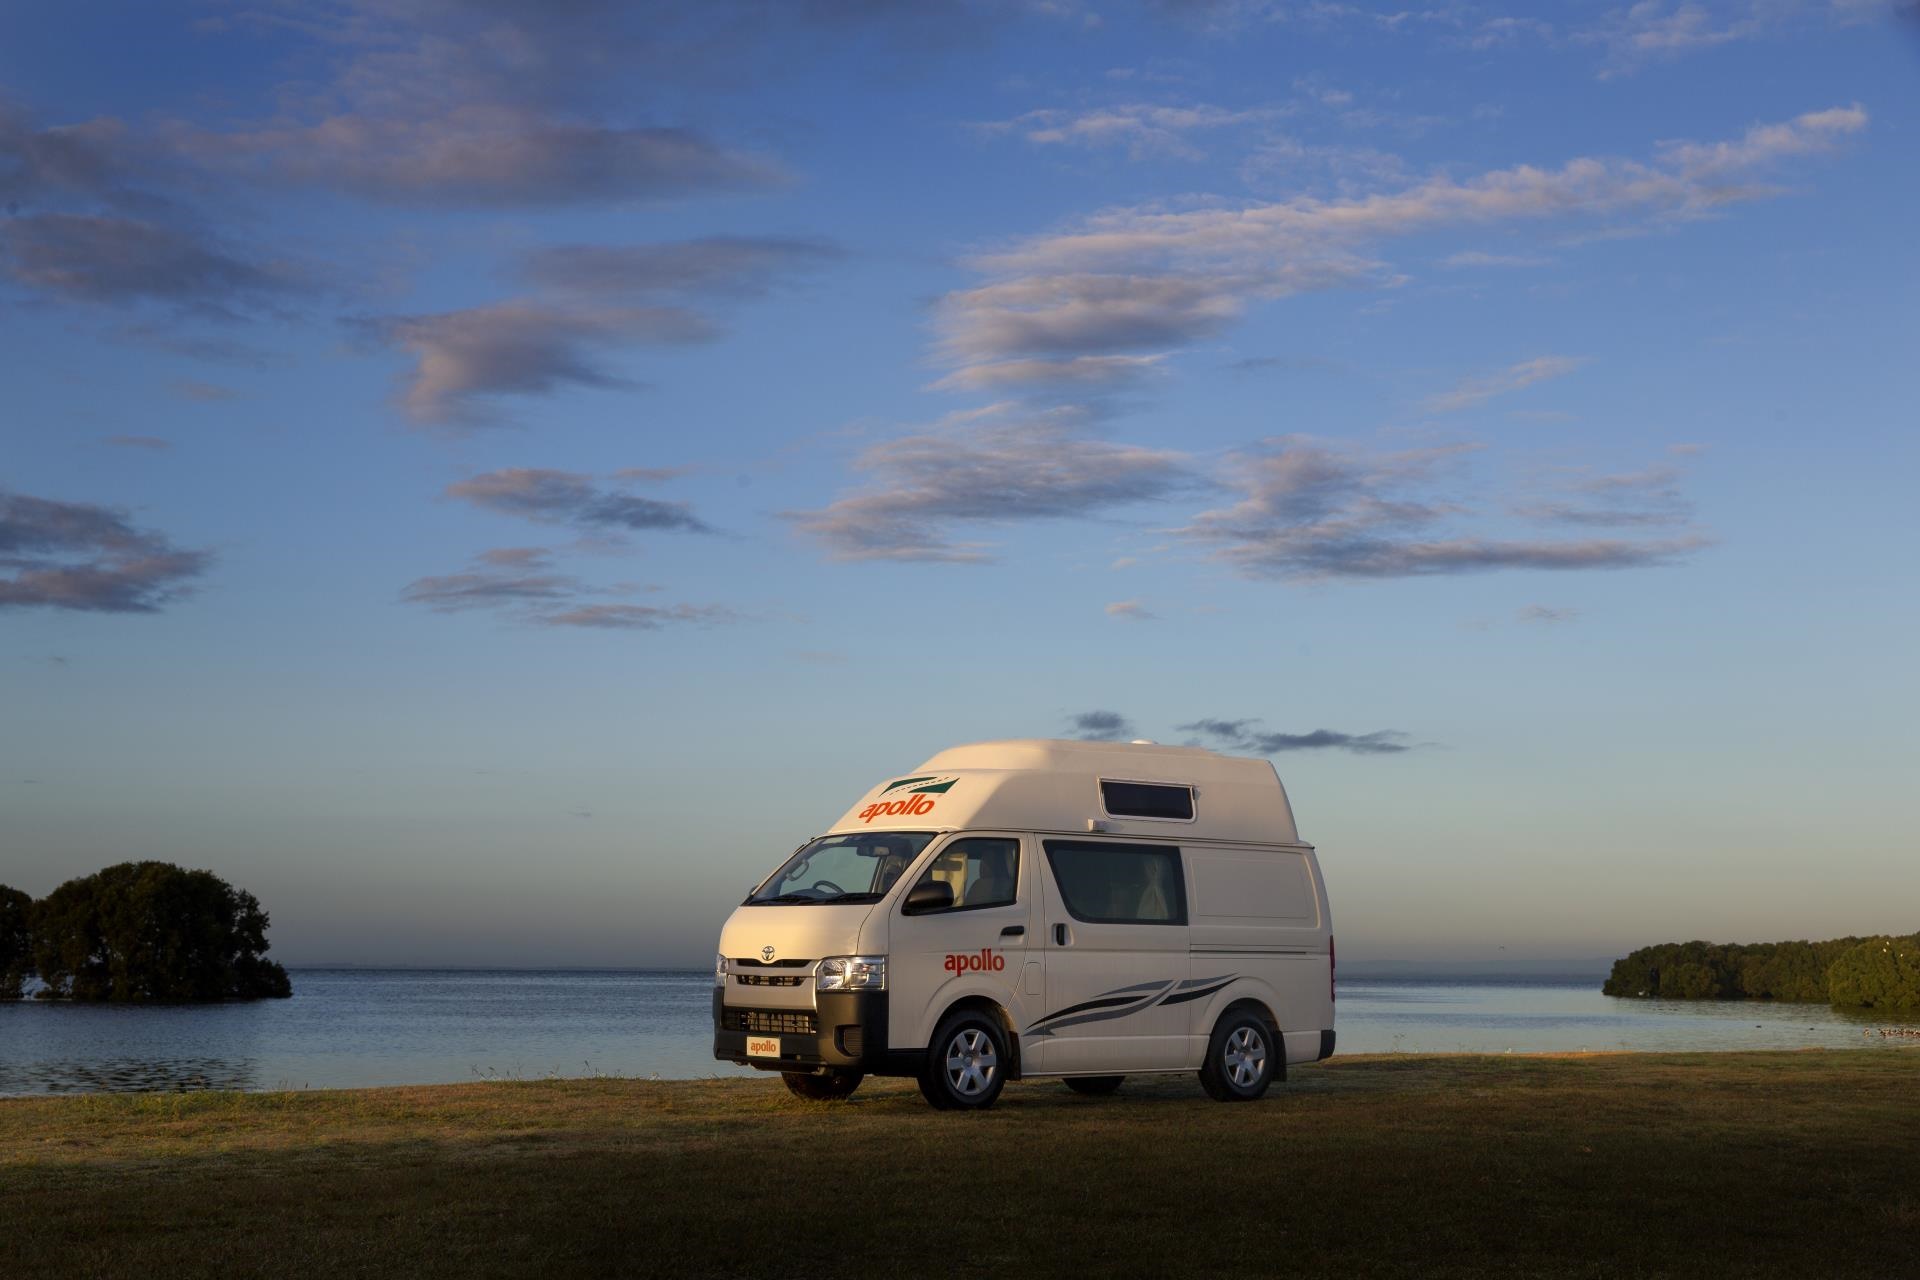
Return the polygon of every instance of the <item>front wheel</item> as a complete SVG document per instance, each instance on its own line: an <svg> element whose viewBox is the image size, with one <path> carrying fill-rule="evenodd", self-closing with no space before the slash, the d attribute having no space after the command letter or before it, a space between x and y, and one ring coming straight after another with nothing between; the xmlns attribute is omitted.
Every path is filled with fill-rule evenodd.
<svg viewBox="0 0 1920 1280"><path fill-rule="evenodd" d="M1217 1024L1210 1038L1205 1064L1199 1073L1201 1084L1208 1095L1216 1101L1231 1102L1256 1100L1265 1094L1271 1082L1276 1059L1276 1036L1264 1019L1249 1010L1229 1010Z"/></svg>
<svg viewBox="0 0 1920 1280"><path fill-rule="evenodd" d="M919 1077L920 1092L933 1107L944 1110L981 1110L991 1105L1003 1089L1009 1057L1004 1030L995 1020L981 1013L963 1009L944 1020L934 1035L928 1057Z"/></svg>
<svg viewBox="0 0 1920 1280"><path fill-rule="evenodd" d="M843 1099L851 1095L863 1080L861 1072L830 1071L818 1073L782 1072L782 1078L788 1090L798 1097L812 1101L827 1101Z"/></svg>
<svg viewBox="0 0 1920 1280"><path fill-rule="evenodd" d="M1126 1077L1118 1075L1104 1076L1065 1077L1063 1082L1068 1089L1082 1096L1097 1097L1107 1096L1116 1092Z"/></svg>

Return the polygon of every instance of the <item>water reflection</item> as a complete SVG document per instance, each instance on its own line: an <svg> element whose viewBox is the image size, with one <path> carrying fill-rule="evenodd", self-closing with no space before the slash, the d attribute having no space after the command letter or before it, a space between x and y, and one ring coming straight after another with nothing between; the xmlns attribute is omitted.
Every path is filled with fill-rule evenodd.
<svg viewBox="0 0 1920 1280"><path fill-rule="evenodd" d="M22 1063L0 1063L0 1094L41 1094L231 1090L250 1090L258 1087L254 1063L248 1060L228 1060L213 1058L127 1058L95 1061L41 1061Z"/></svg>

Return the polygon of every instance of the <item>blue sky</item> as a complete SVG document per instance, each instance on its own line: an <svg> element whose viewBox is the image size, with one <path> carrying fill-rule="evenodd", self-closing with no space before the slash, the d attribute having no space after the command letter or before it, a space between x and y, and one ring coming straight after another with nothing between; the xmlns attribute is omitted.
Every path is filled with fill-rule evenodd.
<svg viewBox="0 0 1920 1280"><path fill-rule="evenodd" d="M1915 23L1875 3L1448 5L1413 11L1324 3L717 3L696 7L347 0L337 4L15 7L0 24L0 878L37 893L112 861L150 856L210 867L261 896L288 962L697 963L740 892L871 783L961 740L1112 733L1272 754L1324 865L1349 960L1584 959L1683 935L1735 940L1914 929L1920 878L1905 802L1915 755L1914 574Z"/></svg>

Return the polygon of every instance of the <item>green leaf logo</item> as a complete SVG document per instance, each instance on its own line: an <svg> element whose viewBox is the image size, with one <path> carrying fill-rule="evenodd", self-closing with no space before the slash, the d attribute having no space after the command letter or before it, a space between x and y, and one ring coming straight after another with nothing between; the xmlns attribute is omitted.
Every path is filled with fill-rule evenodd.
<svg viewBox="0 0 1920 1280"><path fill-rule="evenodd" d="M896 780L885 787L880 794L884 795L903 789L910 794L945 794L958 781L957 777L942 777L934 775L922 775Z"/></svg>

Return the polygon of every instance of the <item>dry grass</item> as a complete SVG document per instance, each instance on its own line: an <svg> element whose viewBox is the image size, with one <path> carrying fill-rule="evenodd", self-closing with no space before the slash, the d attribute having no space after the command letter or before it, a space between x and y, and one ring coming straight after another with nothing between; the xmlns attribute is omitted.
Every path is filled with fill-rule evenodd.
<svg viewBox="0 0 1920 1280"><path fill-rule="evenodd" d="M737 1275L741 1276L1286 1274L1290 1275L1920 1275L1914 1152L1920 1149L1920 1053L1860 1051L1768 1054L1345 1058L1302 1070L1260 1105L1214 1105L1188 1080L1143 1081L1106 1100L1081 1099L1052 1082L1017 1085L986 1115L936 1114L903 1082L871 1081L848 1104L801 1104L771 1080L709 1082L555 1081L315 1093L30 1099L0 1102L0 1276L273 1276Z"/></svg>

